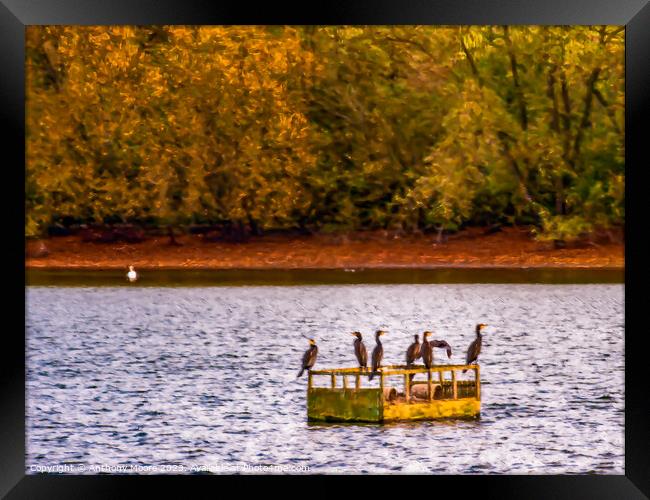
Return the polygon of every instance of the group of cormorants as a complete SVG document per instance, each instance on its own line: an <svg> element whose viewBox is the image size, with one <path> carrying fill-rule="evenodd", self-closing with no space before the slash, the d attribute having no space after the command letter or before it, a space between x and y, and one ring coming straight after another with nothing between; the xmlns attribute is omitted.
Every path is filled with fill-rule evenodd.
<svg viewBox="0 0 650 500"><path fill-rule="evenodd" d="M451 347L445 340L427 340L432 335L430 331L424 331L422 343L420 343L419 335L414 335L414 341L408 348L406 352L406 363L407 367L413 366L416 360L422 358L423 363L426 368L431 368L434 363L434 348L441 348L446 349L447 356L451 359L452 353ZM475 330L477 336L471 343L467 351L466 360L467 365L477 362L482 347L482 331L486 324L478 323ZM371 372L369 380L373 378L381 364L383 357L383 347L380 337L387 332L378 329L375 333L376 344L373 350L371 360ZM353 343L356 357L360 368L367 369L368 355L361 332L355 331L350 334L356 337ZM299 378L305 370L310 370L315 364L318 352L318 348L314 339L309 339L310 346L303 356L301 369L298 375Z"/></svg>

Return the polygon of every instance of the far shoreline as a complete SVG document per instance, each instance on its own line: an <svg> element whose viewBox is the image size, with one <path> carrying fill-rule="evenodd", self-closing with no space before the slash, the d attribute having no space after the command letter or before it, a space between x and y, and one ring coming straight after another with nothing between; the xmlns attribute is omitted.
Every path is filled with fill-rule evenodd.
<svg viewBox="0 0 650 500"><path fill-rule="evenodd" d="M205 242L199 235L184 235L176 237L179 245L170 245L167 237L153 237L139 243L84 243L79 236L64 236L26 242L26 270L79 271L120 270L132 265L141 270L204 270L386 270L390 269L413 270L481 269L490 270L521 270L582 269L623 271L625 267L624 242L595 242L567 248L553 248L532 239L529 228L507 228L493 234L485 234L481 229L467 230L452 236L446 242L437 243L435 235L391 235L385 232L360 232L348 234L319 234L307 236L272 235L252 238L245 243Z"/></svg>

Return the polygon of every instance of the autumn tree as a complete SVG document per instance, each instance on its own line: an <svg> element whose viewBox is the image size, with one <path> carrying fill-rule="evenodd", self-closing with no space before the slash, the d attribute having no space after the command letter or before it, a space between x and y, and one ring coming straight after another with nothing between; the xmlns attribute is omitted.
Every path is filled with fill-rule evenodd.
<svg viewBox="0 0 650 500"><path fill-rule="evenodd" d="M329 231L381 228L409 231L453 231L467 225L493 223L534 224L540 238L563 240L624 222L624 30L615 26L492 26L470 27L387 26L300 27L184 26L33 26L26 29L27 118L26 235L37 236L60 219L82 222L130 221L158 225L201 223L220 224L245 232L296 228Z"/></svg>

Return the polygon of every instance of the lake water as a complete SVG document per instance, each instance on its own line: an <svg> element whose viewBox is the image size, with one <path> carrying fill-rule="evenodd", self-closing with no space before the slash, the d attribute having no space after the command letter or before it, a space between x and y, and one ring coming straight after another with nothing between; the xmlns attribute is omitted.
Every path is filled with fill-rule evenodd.
<svg viewBox="0 0 650 500"><path fill-rule="evenodd" d="M624 284L469 284L456 284L273 286L91 286L30 286L26 288L27 388L27 473L49 470L80 473L109 472L192 472L206 466L214 472L246 471L254 466L308 467L311 473L364 473L423 472L455 474L554 474L577 473L624 474ZM362 330L369 352L375 343L370 332L384 328L385 364L401 364L413 334L428 329L451 344L455 355L449 360L437 351L437 363L462 363L477 322L489 323L481 354L482 412L479 421L446 421L371 425L306 423L306 377L295 379L308 335L316 338L319 348L317 368L355 366L350 330Z"/></svg>

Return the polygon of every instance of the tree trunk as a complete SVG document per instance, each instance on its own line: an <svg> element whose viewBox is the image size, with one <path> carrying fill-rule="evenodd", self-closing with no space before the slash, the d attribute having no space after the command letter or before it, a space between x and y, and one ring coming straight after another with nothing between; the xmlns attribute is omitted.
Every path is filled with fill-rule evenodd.
<svg viewBox="0 0 650 500"><path fill-rule="evenodd" d="M509 29L507 25L503 27L504 36L510 60L512 76L513 76L513 82L518 103L520 117L520 121L523 131L527 130L528 119L526 102L524 97L523 90L521 87L518 76L517 62L513 47L509 35Z"/></svg>
<svg viewBox="0 0 650 500"><path fill-rule="evenodd" d="M252 216L251 214L247 214L249 225L251 232L254 236L260 236L262 235L262 231L257 222Z"/></svg>
<svg viewBox="0 0 650 500"><path fill-rule="evenodd" d="M442 238L444 230L444 226L440 226L436 228L437 232L436 244L437 243L442 243Z"/></svg>
<svg viewBox="0 0 650 500"><path fill-rule="evenodd" d="M556 215L565 215L564 188L564 183L561 171L557 176L555 182L555 209Z"/></svg>
<svg viewBox="0 0 650 500"><path fill-rule="evenodd" d="M176 240L173 229L172 225L168 225L167 230L169 240L168 244L172 246L182 246L182 244Z"/></svg>
<svg viewBox="0 0 650 500"><path fill-rule="evenodd" d="M557 69L557 65L553 65L549 71L548 80L547 96L551 99L552 104L551 108L551 120L550 129L556 134L560 134L560 117L559 104L555 88L556 86L556 82L555 73ZM559 172L555 172L555 211L557 215L564 215L564 181L561 169Z"/></svg>
<svg viewBox="0 0 650 500"><path fill-rule="evenodd" d="M587 81L587 87L584 99L584 105L582 117L580 125L576 134L573 150L573 156L574 162L580 152L580 148L583 137L584 131L590 124L590 117L594 92L594 86L600 72L600 68L596 67L591 73Z"/></svg>

